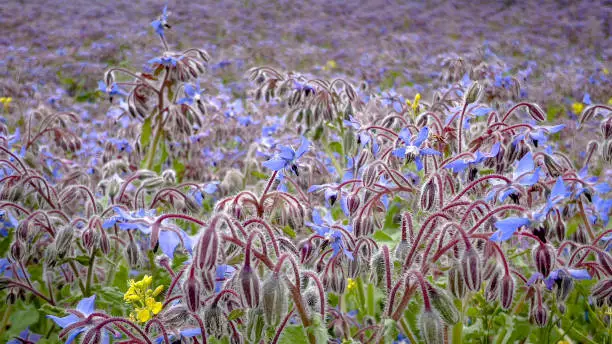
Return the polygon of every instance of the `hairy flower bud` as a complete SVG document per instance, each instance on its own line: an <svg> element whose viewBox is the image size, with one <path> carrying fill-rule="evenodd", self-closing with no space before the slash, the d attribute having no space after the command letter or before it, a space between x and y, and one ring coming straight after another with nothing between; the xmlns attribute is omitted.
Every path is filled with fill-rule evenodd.
<svg viewBox="0 0 612 344"><path fill-rule="evenodd" d="M478 81L471 84L471 85L465 94L465 103L467 104L471 104L477 102L480 98L482 94L483 88Z"/></svg>
<svg viewBox="0 0 612 344"><path fill-rule="evenodd" d="M171 306L165 310L161 315L161 319L164 324L170 328L177 328L181 327L189 320L190 316L187 307L183 304L176 304L178 305Z"/></svg>
<svg viewBox="0 0 612 344"><path fill-rule="evenodd" d="M396 260L402 264L404 264L411 247L407 240L401 240L398 244L395 249L395 256Z"/></svg>
<svg viewBox="0 0 612 344"><path fill-rule="evenodd" d="M481 284L482 280L482 270L480 264L480 258L477 251L473 247L469 247L464 254L461 263L461 268L462 272L467 288L472 291L476 291L480 289Z"/></svg>
<svg viewBox="0 0 612 344"><path fill-rule="evenodd" d="M500 292L500 299L502 308L505 310L509 309L511 307L513 300L515 288L514 287L514 281L511 275L507 274L501 279Z"/></svg>
<svg viewBox="0 0 612 344"><path fill-rule="evenodd" d="M596 305L600 307L604 306L608 306L608 307L612 306L612 278L607 278L609 279L601 280L594 285L591 290L591 294L594 301Z"/></svg>
<svg viewBox="0 0 612 344"><path fill-rule="evenodd" d="M264 314L264 318L267 324L273 326L280 322L287 312L288 305L287 294L287 289L284 283L280 279L278 273L272 272L264 281L262 285L262 307Z"/></svg>
<svg viewBox="0 0 612 344"><path fill-rule="evenodd" d="M600 125L601 132L605 140L608 140L612 138L612 117L611 117L602 121L601 126Z"/></svg>
<svg viewBox="0 0 612 344"><path fill-rule="evenodd" d="M463 270L461 268L459 264L454 264L448 271L448 287L452 294L457 298L462 298L465 294L467 290L464 280Z"/></svg>
<svg viewBox="0 0 612 344"><path fill-rule="evenodd" d="M257 343L261 337L265 326L265 323L263 315L263 310L259 307L249 309L247 313L246 332L246 338L248 343Z"/></svg>
<svg viewBox="0 0 612 344"><path fill-rule="evenodd" d="M57 250L57 254L60 259L64 258L68 252L71 246L73 239L74 228L71 226L65 226L58 230L55 238L55 242Z"/></svg>
<svg viewBox="0 0 612 344"><path fill-rule="evenodd" d="M191 266L188 278L185 280L182 287L184 300L187 306L188 310L192 312L196 312L200 307L201 290L201 286L195 274L195 267Z"/></svg>
<svg viewBox="0 0 612 344"><path fill-rule="evenodd" d="M213 336L219 339L225 336L228 332L228 326L225 315L223 314L223 310L216 304L210 304L204 308L202 318L204 325L204 327L209 335Z"/></svg>
<svg viewBox="0 0 612 344"><path fill-rule="evenodd" d="M245 265L240 273L240 283L242 290L242 294L243 302L249 307L253 308L258 306L260 301L260 281L258 276L255 271L253 271L250 265Z"/></svg>
<svg viewBox="0 0 612 344"><path fill-rule="evenodd" d="M431 310L426 310L421 314L419 326L422 338L426 344L440 344L444 343L443 329L443 325L440 317L436 313Z"/></svg>
<svg viewBox="0 0 612 344"><path fill-rule="evenodd" d="M437 310L440 316L444 322L448 325L453 325L459 321L459 312L454 304L452 297L444 290L434 287L430 289L430 298L432 306Z"/></svg>
<svg viewBox="0 0 612 344"><path fill-rule="evenodd" d="M546 118L546 114L541 108L538 104L533 103L528 105L528 111L529 115L537 121L541 122L545 120Z"/></svg>
<svg viewBox="0 0 612 344"><path fill-rule="evenodd" d="M215 228L211 226L207 229L204 232L201 236L197 248L198 248L197 253L196 259L198 268L204 270L209 270L214 268L216 264L218 252L219 242L218 236Z"/></svg>
<svg viewBox="0 0 612 344"><path fill-rule="evenodd" d="M307 309L310 315L319 312L321 306L321 302L318 290L314 287L308 287L303 294L303 300Z"/></svg>
<svg viewBox="0 0 612 344"><path fill-rule="evenodd" d="M437 190L433 177L425 183L421 189L420 198L420 203L421 209L426 210L424 211L429 211L433 208L436 203L437 195Z"/></svg>
<svg viewBox="0 0 612 344"><path fill-rule="evenodd" d="M558 301L565 301L569 295L573 287L574 282L572 278L568 273L563 270L559 270L557 276L555 280L555 289Z"/></svg>
<svg viewBox="0 0 612 344"><path fill-rule="evenodd" d="M537 271L541 273L545 277L547 277L554 266L554 263L556 258L555 253L555 249L549 244L538 244L532 251L532 257L534 261Z"/></svg>
<svg viewBox="0 0 612 344"><path fill-rule="evenodd" d="M51 243L51 244L47 246L44 253L44 257L43 261L45 262L47 268L52 268L56 266L58 261L58 257L57 250L55 243Z"/></svg>
<svg viewBox="0 0 612 344"><path fill-rule="evenodd" d="M379 166L379 165L376 161L372 163L367 165L364 169L363 176L362 178L364 187L372 187L375 182L376 182L378 178Z"/></svg>
<svg viewBox="0 0 612 344"><path fill-rule="evenodd" d="M371 276L373 280L374 284L380 287L384 280L386 268L385 265L385 261L382 252L378 251L372 255L370 262Z"/></svg>
<svg viewBox="0 0 612 344"><path fill-rule="evenodd" d="M562 175L565 170L558 162L554 160L554 158L547 154L544 154L544 163L548 171L552 177L556 178Z"/></svg>
<svg viewBox="0 0 612 344"><path fill-rule="evenodd" d="M138 265L139 261L139 250L134 240L130 240L127 246L125 251L127 260L129 265L132 267L136 267Z"/></svg>
<svg viewBox="0 0 612 344"><path fill-rule="evenodd" d="M360 199L358 194L356 193L351 193L347 196L346 200L347 208L350 216L352 216L356 213L359 208L360 204Z"/></svg>
<svg viewBox="0 0 612 344"><path fill-rule="evenodd" d="M13 242L13 243L10 248L10 250L11 258L15 261L20 261L23 257L25 252L24 249L23 244L18 239Z"/></svg>
<svg viewBox="0 0 612 344"><path fill-rule="evenodd" d="M605 162L610 163L612 162L612 140L606 140L602 147L602 157Z"/></svg>
<svg viewBox="0 0 612 344"><path fill-rule="evenodd" d="M362 216L358 217L353 220L353 228L355 235L357 238L370 235L374 232L374 225L372 217L365 214Z"/></svg>
<svg viewBox="0 0 612 344"><path fill-rule="evenodd" d="M163 180L163 182L167 185L174 185L176 182L176 172L172 169L167 169L162 172L161 176Z"/></svg>
<svg viewBox="0 0 612 344"><path fill-rule="evenodd" d="M547 325L548 319L548 311L546 307L542 304L536 302L534 306L533 307L531 314L534 324L539 327L544 327Z"/></svg>
<svg viewBox="0 0 612 344"><path fill-rule="evenodd" d="M330 283L329 285L331 290L337 294L343 294L345 290L347 285L347 281L345 277L344 272L341 266L333 266L332 269L332 273L330 277Z"/></svg>
<svg viewBox="0 0 612 344"><path fill-rule="evenodd" d="M605 252L600 252L596 255L600 265L608 275L612 275L612 257L609 253Z"/></svg>
<svg viewBox="0 0 612 344"><path fill-rule="evenodd" d="M104 255L108 255L110 252L110 241L107 234L102 230L101 230L99 246L101 251Z"/></svg>

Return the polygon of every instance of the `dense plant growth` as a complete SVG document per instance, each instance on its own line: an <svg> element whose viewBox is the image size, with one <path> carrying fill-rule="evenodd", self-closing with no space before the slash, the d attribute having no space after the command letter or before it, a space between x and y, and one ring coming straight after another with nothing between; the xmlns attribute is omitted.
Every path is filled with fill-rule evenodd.
<svg viewBox="0 0 612 344"><path fill-rule="evenodd" d="M160 55L149 60L142 72L120 66L108 68L91 97L111 102L112 127L92 120L87 131L74 130L84 121L77 113L42 107L29 111L24 120L0 121L0 253L0 288L7 301L1 308L0 339L18 343L329 343L471 343L556 342L609 343L612 339L612 248L610 166L612 159L612 105L592 102L589 95L572 107L576 121L562 121L522 94L521 81L514 77L479 78L477 67L469 74L463 59L454 59L443 65L445 85L431 92L431 98L359 86L344 78L324 78L268 67L256 67L245 73L250 85L249 99L215 96L202 86L215 58L202 49L175 49L167 34L172 16L165 10L151 25L161 44ZM4 97L0 100L9 114L12 98ZM569 140L576 135L588 135L590 140Z"/></svg>

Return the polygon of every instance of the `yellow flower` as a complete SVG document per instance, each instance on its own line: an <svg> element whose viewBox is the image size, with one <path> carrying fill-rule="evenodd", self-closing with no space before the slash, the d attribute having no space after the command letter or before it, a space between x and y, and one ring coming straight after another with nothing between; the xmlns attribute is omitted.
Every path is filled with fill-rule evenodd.
<svg viewBox="0 0 612 344"><path fill-rule="evenodd" d="M143 323L148 321L151 317L151 313L149 310L149 309L144 308L137 311L137 317L138 321Z"/></svg>
<svg viewBox="0 0 612 344"><path fill-rule="evenodd" d="M607 75L609 74L609 70L606 68L604 68L603 71L604 74Z"/></svg>
<svg viewBox="0 0 612 344"><path fill-rule="evenodd" d="M576 114L581 114L584 109L584 104L578 102L574 102L572 105L572 112Z"/></svg>
<svg viewBox="0 0 612 344"><path fill-rule="evenodd" d="M148 321L162 310L163 304L155 300L155 297L159 295L163 290L165 286L159 286L153 290L150 287L153 280L151 276L146 275L139 281L130 280L128 283L129 286L124 295L124 301L134 307L134 311L129 314L130 318L143 323Z"/></svg>
<svg viewBox="0 0 612 344"><path fill-rule="evenodd" d="M608 101L608 105L612 105L612 96Z"/></svg>
<svg viewBox="0 0 612 344"><path fill-rule="evenodd" d="M413 109L415 116L418 115L419 102L421 98L420 92L415 95L414 101L412 105L412 109Z"/></svg>
<svg viewBox="0 0 612 344"><path fill-rule="evenodd" d="M8 110L9 105L12 101L12 97L0 97L0 103L2 103L4 107L5 110Z"/></svg>
<svg viewBox="0 0 612 344"><path fill-rule="evenodd" d="M335 60L328 60L324 68L322 69L327 70L335 69L337 66L337 64Z"/></svg>
<svg viewBox="0 0 612 344"><path fill-rule="evenodd" d="M347 283L348 281L347 287L348 291L350 291L356 288L357 284L355 280L351 278L348 278Z"/></svg>
<svg viewBox="0 0 612 344"><path fill-rule="evenodd" d="M157 302L154 298L147 298L146 305L147 303L147 307L153 314L157 314L162 310L162 306L163 306L161 302Z"/></svg>

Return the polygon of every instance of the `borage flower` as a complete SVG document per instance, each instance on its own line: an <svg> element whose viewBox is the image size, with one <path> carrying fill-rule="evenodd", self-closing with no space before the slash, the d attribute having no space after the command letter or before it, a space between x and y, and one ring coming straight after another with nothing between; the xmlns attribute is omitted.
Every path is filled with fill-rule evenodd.
<svg viewBox="0 0 612 344"><path fill-rule="evenodd" d="M429 128L425 127L420 130L420 131L415 139L411 141L411 135L410 130L406 128L402 129L398 135L405 145L394 150L392 154L400 158L405 158L407 162L415 161L418 170L422 170L423 166L421 158L430 155L441 155L441 153L431 148L422 147L423 143L427 140L429 132Z"/></svg>
<svg viewBox="0 0 612 344"><path fill-rule="evenodd" d="M92 325L87 323L86 319L94 312L95 308L94 304L96 296L94 295L90 297L82 299L77 305L75 312L71 312L68 316L63 317L59 317L51 315L47 315L47 318L53 320L56 324L62 328L65 328L74 324L81 323L81 326L76 326L70 331L65 343L66 344L71 344L76 339L78 335L86 331ZM106 344L110 342L108 332L103 329L101 333L101 343Z"/></svg>
<svg viewBox="0 0 612 344"><path fill-rule="evenodd" d="M167 6L164 6L161 16L158 19L151 22L151 26L154 28L156 33L163 37L165 29L170 29L171 27L167 22L169 14L167 10Z"/></svg>
<svg viewBox="0 0 612 344"><path fill-rule="evenodd" d="M296 151L292 147L286 146L280 146L280 152L269 160L263 163L263 167L264 166L274 171L280 171L286 168L291 169L298 177L299 174L296 162L301 157L309 150L310 142L306 138L302 137L302 141L300 146Z"/></svg>
<svg viewBox="0 0 612 344"><path fill-rule="evenodd" d="M348 231L353 230L348 226L342 226L332 218L331 212L327 212L323 218L317 209L314 209L312 213L312 222L307 222L306 225L315 230L318 235L322 236L325 240L329 242L333 250L332 258L342 251L345 256L350 260L354 259L352 252L347 250L343 242L343 238L342 231L337 227L341 227Z"/></svg>

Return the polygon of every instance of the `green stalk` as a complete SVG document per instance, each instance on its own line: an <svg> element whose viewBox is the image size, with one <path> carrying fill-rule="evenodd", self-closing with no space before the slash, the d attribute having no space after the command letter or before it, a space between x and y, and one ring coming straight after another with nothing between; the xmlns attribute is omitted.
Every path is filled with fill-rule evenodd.
<svg viewBox="0 0 612 344"><path fill-rule="evenodd" d="M4 312L0 325L0 337L1 339L4 332L9 319L9 315L11 314L12 308L12 304L8 304Z"/></svg>
<svg viewBox="0 0 612 344"><path fill-rule="evenodd" d="M368 284L367 295L368 314L374 316L375 314L374 306L375 302L374 297L374 285L372 284Z"/></svg>
<svg viewBox="0 0 612 344"><path fill-rule="evenodd" d="M90 296L92 281L93 283L93 272L95 264L95 259L96 249L94 248L90 257L89 263L86 280L85 292L86 296Z"/></svg>
<svg viewBox="0 0 612 344"><path fill-rule="evenodd" d="M409 326L406 321L404 317L401 317L400 320L400 324L404 332L404 333L411 343L418 343L417 339L411 331ZM455 342L452 343L455 344Z"/></svg>
<svg viewBox="0 0 612 344"><path fill-rule="evenodd" d="M145 169L152 170L156 153L157 147L159 143L163 129L163 119L161 118L161 114L158 114L158 118L154 138L149 147L147 154Z"/></svg>
<svg viewBox="0 0 612 344"><path fill-rule="evenodd" d="M460 314L460 318L458 322L453 326L452 331L452 344L460 344L462 343L463 335L462 337L463 328L464 312L463 305L460 300L459 303L458 308L461 310Z"/></svg>

